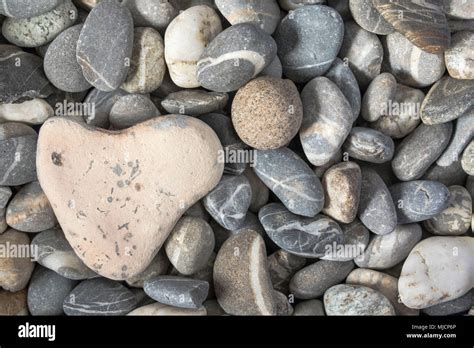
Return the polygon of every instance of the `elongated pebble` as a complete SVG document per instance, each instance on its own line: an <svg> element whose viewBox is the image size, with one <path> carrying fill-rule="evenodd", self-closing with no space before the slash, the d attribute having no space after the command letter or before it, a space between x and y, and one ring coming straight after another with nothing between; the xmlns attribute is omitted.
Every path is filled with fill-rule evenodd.
<svg viewBox="0 0 474 348"><path fill-rule="evenodd" d="M397 88L397 83L395 77L389 73L382 73L373 79L369 85L363 97L361 113L362 117L367 121L372 122L376 121L384 114L387 109L389 101L394 99Z"/></svg>
<svg viewBox="0 0 474 348"><path fill-rule="evenodd" d="M469 175L474 175L474 141L471 141L464 151L463 153L461 162L463 170Z"/></svg>
<svg viewBox="0 0 474 348"><path fill-rule="evenodd" d="M19 103L0 104L0 122L20 122L29 125L38 125L43 123L50 117L54 116L54 110L44 99L37 98Z"/></svg>
<svg viewBox="0 0 474 348"><path fill-rule="evenodd" d="M226 93L212 92L197 89L195 90L185 90L171 93L163 100L161 104L165 110L172 114L183 114L193 116L197 116L218 111L225 107L228 101L228 96Z"/></svg>

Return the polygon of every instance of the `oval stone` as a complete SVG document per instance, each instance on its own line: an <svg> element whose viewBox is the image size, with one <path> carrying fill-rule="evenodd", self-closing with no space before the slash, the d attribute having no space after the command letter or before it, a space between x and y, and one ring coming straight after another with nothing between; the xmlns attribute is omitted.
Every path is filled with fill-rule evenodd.
<svg viewBox="0 0 474 348"><path fill-rule="evenodd" d="M160 115L159 111L151 100L146 95L140 94L130 94L119 97L110 110L109 120L114 129L124 129L153 118Z"/></svg>
<svg viewBox="0 0 474 348"><path fill-rule="evenodd" d="M384 163L390 161L394 155L395 147L393 140L385 134L370 128L358 127L353 127L342 147L343 151L352 157L364 161L374 163Z"/></svg>
<svg viewBox="0 0 474 348"><path fill-rule="evenodd" d="M37 98L19 103L0 104L0 123L7 122L20 122L29 125L38 125L43 123L50 117L54 116L54 109L43 99Z"/></svg>
<svg viewBox="0 0 474 348"><path fill-rule="evenodd" d="M128 7L133 17L134 23L136 27L151 27L163 34L169 24L179 13L178 9L168 0L163 1L147 0L122 0L123 4ZM90 2L91 0L86 0L86 1ZM92 0L93 1L99 1L97 0Z"/></svg>
<svg viewBox="0 0 474 348"><path fill-rule="evenodd" d="M37 16L43 14L52 10L62 3L64 0L33 0L35 1L27 0L4 0L0 5L0 13L8 17L17 18L28 18Z"/></svg>
<svg viewBox="0 0 474 348"><path fill-rule="evenodd" d="M195 90L184 90L168 94L166 98L161 103L162 107L171 114L183 114L193 116L197 116L222 110L226 105L228 101L228 96L226 93L212 92L197 89Z"/></svg>
<svg viewBox="0 0 474 348"><path fill-rule="evenodd" d="M381 116L385 114L388 109L388 103L394 99L397 89L397 83L395 77L389 73L382 73L373 79L363 96L361 114L366 121L373 122L378 120Z"/></svg>

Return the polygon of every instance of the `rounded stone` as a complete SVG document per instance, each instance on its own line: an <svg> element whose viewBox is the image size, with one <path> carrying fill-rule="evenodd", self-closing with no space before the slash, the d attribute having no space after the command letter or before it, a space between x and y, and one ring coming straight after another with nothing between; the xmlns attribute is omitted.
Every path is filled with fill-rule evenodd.
<svg viewBox="0 0 474 348"><path fill-rule="evenodd" d="M162 107L171 114L183 114L193 116L197 116L218 111L223 109L227 105L228 99L227 93L213 92L208 92L204 90L195 89L197 90L186 90L170 93L161 103Z"/></svg>
<svg viewBox="0 0 474 348"><path fill-rule="evenodd" d="M373 79L363 97L362 104L361 115L366 121L373 122L378 120L383 115L388 108L388 103L395 98L397 87L397 83L395 77L389 73L382 73Z"/></svg>
<svg viewBox="0 0 474 348"><path fill-rule="evenodd" d="M165 58L172 81L179 87L188 88L195 88L200 86L197 76L197 67L198 61L205 49L222 30L221 21L216 11L209 7L204 5L198 5L190 8L179 14L167 27L164 39L165 43Z"/></svg>
<svg viewBox="0 0 474 348"><path fill-rule="evenodd" d="M54 116L54 109L43 99L36 98L31 100L18 103L0 104L0 122L20 122L29 125L38 125L43 123L50 117Z"/></svg>
<svg viewBox="0 0 474 348"><path fill-rule="evenodd" d="M299 302L298 302L294 308L293 316L323 316L325 315L324 306L322 302L319 300L313 299L311 300L307 300Z"/></svg>
<svg viewBox="0 0 474 348"><path fill-rule="evenodd" d="M205 307L201 307L197 309L185 308L176 307L170 306L157 302L155 303L149 304L135 309L127 314L131 316L206 316L207 312Z"/></svg>
<svg viewBox="0 0 474 348"><path fill-rule="evenodd" d="M297 88L291 80L268 77L261 77L251 81L243 87L239 89L232 103L232 121L235 129L240 138L248 145L259 150L276 149L287 145L298 133L303 117L303 106Z"/></svg>
<svg viewBox="0 0 474 348"><path fill-rule="evenodd" d="M358 127L354 127L350 132L342 148L343 152L354 158L364 161L374 163L384 163L392 160L395 150L395 146L393 140L388 136L380 132L370 128Z"/></svg>
<svg viewBox="0 0 474 348"><path fill-rule="evenodd" d="M276 56L277 51L277 47L275 42L271 36L261 29L249 23L244 23L231 26L215 37L211 42L204 50L198 62L197 69L197 78L200 84L207 89L219 92L228 92L237 90L255 77L269 65L270 65Z"/></svg>
<svg viewBox="0 0 474 348"><path fill-rule="evenodd" d="M146 95L140 94L130 94L119 97L110 110L109 120L111 125L116 129L123 129L128 128L137 124L148 120L160 115L159 111L151 100Z"/></svg>
<svg viewBox="0 0 474 348"><path fill-rule="evenodd" d="M383 17L378 11L373 4L372 0L349 0L349 6L352 16L357 23L359 25L364 29L370 32L380 35L386 35L391 33L395 31L392 25L383 18Z"/></svg>
<svg viewBox="0 0 474 348"><path fill-rule="evenodd" d="M154 1L156 0L126 0L121 2L129 9L132 14L135 26L138 27L150 27L155 29L162 33L165 31L172 19L174 19L179 13L178 9L174 7L170 1L166 0Z"/></svg>
<svg viewBox="0 0 474 348"><path fill-rule="evenodd" d="M29 0L4 0L0 6L0 13L8 17L15 18L28 18L37 16L43 14L52 10L61 4L64 0L37 0L33 1Z"/></svg>
<svg viewBox="0 0 474 348"><path fill-rule="evenodd" d="M473 176L474 174L474 141L471 141L467 147L465 149L463 153L461 162L462 168L468 175Z"/></svg>
<svg viewBox="0 0 474 348"><path fill-rule="evenodd" d="M451 77L458 79L474 79L474 33L470 31L460 31L452 36L451 45L445 52L445 61L448 72Z"/></svg>
<svg viewBox="0 0 474 348"><path fill-rule="evenodd" d="M342 19L337 11L327 6L321 5L305 6L296 9L283 18L279 26L276 31L275 36L278 48L278 55L281 61L285 75L295 82L300 82L304 83L317 76L323 75L331 66L338 53L342 43L344 32L344 27Z"/></svg>
<svg viewBox="0 0 474 348"><path fill-rule="evenodd" d="M288 252L282 249L280 249L269 255L267 259L269 272L272 284L275 290L277 290L285 294L289 294L289 284L290 280L295 273L305 266L306 262L305 258L296 255Z"/></svg>
<svg viewBox="0 0 474 348"><path fill-rule="evenodd" d="M26 288L20 291L14 292L7 291L0 289L0 316L28 316L27 293Z"/></svg>

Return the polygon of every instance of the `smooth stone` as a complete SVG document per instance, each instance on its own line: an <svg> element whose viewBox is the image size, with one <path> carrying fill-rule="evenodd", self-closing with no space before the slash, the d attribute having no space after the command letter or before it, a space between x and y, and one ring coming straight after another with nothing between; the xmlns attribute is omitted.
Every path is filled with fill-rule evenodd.
<svg viewBox="0 0 474 348"><path fill-rule="evenodd" d="M40 232L54 227L57 223L57 221L51 206L46 196L40 186L37 180L22 187L10 202L6 211L6 218L7 224L18 231L27 232Z"/></svg>
<svg viewBox="0 0 474 348"><path fill-rule="evenodd" d="M29 257L27 253L26 257L4 257L0 258L0 270L1 274L0 281L0 287L11 292L15 292L24 289L27 285L31 277L35 265L33 261L34 254ZM30 248L30 240L27 234L11 229L10 229L0 235L0 243L3 247L4 251L15 250L22 254L21 250L28 252L32 252L35 251Z"/></svg>
<svg viewBox="0 0 474 348"><path fill-rule="evenodd" d="M45 122L46 120L54 115L54 109L43 99L37 98L19 103L12 103L0 104L0 123L9 122L20 122L29 125L39 125Z"/></svg>
<svg viewBox="0 0 474 348"><path fill-rule="evenodd" d="M441 53L450 46L450 34L446 17L443 11L443 1L439 0L419 2L414 2L410 0L399 0L395 2L391 0L372 0L375 7L385 19L388 22L399 32L403 34L408 40L425 51L431 53Z"/></svg>
<svg viewBox="0 0 474 348"><path fill-rule="evenodd" d="M218 111L223 109L227 105L228 99L227 93L213 92L208 92L204 90L195 89L197 90L185 90L172 93L167 96L161 103L162 107L171 114L183 114L193 116L197 116Z"/></svg>
<svg viewBox="0 0 474 348"><path fill-rule="evenodd" d="M382 35L387 35L395 31L392 25L384 19L382 15L378 12L374 5L372 0L349 0L349 6L352 16L359 26L366 30L375 34Z"/></svg>
<svg viewBox="0 0 474 348"><path fill-rule="evenodd" d="M228 20L231 25L242 23L251 23L259 27L269 34L273 33L277 27L280 21L280 8L275 0L260 1L256 0L216 0L215 3L222 15Z"/></svg>
<svg viewBox="0 0 474 348"><path fill-rule="evenodd" d="M121 97L127 95L127 92L120 89L110 92L104 92L94 87L84 100L83 105L86 110L91 111L84 115L84 119L88 125L104 128L108 128L109 122L109 115L112 108L117 100Z"/></svg>
<svg viewBox="0 0 474 348"><path fill-rule="evenodd" d="M349 66L349 64L336 57L330 69L326 72L325 77L326 77L337 85L348 101L352 109L354 117L354 121L358 117L361 110L361 94L359 86L354 74Z"/></svg>
<svg viewBox="0 0 474 348"><path fill-rule="evenodd" d="M262 71L259 76L267 76L271 77L282 78L283 72L283 68L280 60L277 55L270 64L263 70Z"/></svg>
<svg viewBox="0 0 474 348"><path fill-rule="evenodd" d="M316 5L323 4L327 1L325 0L278 0L278 1L280 5L284 10L289 11L294 10L301 7L309 5Z"/></svg>
<svg viewBox="0 0 474 348"><path fill-rule="evenodd" d="M278 55L282 63L284 74L289 78L295 82L305 83L317 76L321 76L330 68L340 49L344 34L344 28L343 21L337 11L327 6L321 5L315 6L305 6L296 9L283 18L275 33L275 38L278 48Z"/></svg>
<svg viewBox="0 0 474 348"><path fill-rule="evenodd" d="M448 206L450 195L448 188L444 185L435 181L419 180L404 182L393 185L389 188L392 198L397 210L398 223L403 224L427 220L442 212Z"/></svg>
<svg viewBox="0 0 474 348"><path fill-rule="evenodd" d="M249 23L242 23L231 26L215 37L204 50L198 62L197 69L197 78L201 86L207 89L218 92L228 92L237 90L255 77L273 61L277 53L277 47L275 42L271 36L261 29Z"/></svg>
<svg viewBox="0 0 474 348"><path fill-rule="evenodd" d="M42 68L43 60L39 57L33 54L25 52L15 46L0 44L0 71L2 78L0 81L0 103L16 103L36 98L46 98L53 92L53 88L44 74Z"/></svg>
<svg viewBox="0 0 474 348"><path fill-rule="evenodd" d="M209 286L208 282L176 276L159 276L157 277L146 280L144 284L144 289L148 296L161 303L175 307L186 308L192 308L197 309L201 307L208 294Z"/></svg>
<svg viewBox="0 0 474 348"><path fill-rule="evenodd" d="M52 10L61 4L64 0L33 0L35 1L27 0L4 0L0 5L0 13L8 17L15 18L28 18L37 16L48 12Z"/></svg>
<svg viewBox="0 0 474 348"><path fill-rule="evenodd" d="M386 36L383 41L385 54L384 59L384 71L390 72L396 77L398 82L409 86L418 88L430 86L437 81L444 75L445 69L444 54L435 54L427 52L418 47L413 44L400 33L396 32ZM408 60L407 57L413 57Z"/></svg>
<svg viewBox="0 0 474 348"><path fill-rule="evenodd" d="M343 152L354 158L364 161L374 163L384 163L392 160L395 150L395 146L393 140L388 136L374 129L362 127L353 127L342 147Z"/></svg>
<svg viewBox="0 0 474 348"><path fill-rule="evenodd" d="M423 123L431 125L436 124L445 123L458 118L471 110L474 105L474 80L462 80L454 79L449 76L445 77L432 86L425 98L421 107L421 118Z"/></svg>
<svg viewBox="0 0 474 348"><path fill-rule="evenodd" d="M146 305L135 309L126 315L133 316L206 316L207 312L205 307L201 307L196 309L188 308L182 308L170 306L158 302Z"/></svg>
<svg viewBox="0 0 474 348"><path fill-rule="evenodd" d="M155 29L162 33L164 33L169 24L179 13L178 9L173 6L173 4L166 0L165 1L145 0L126 0L121 2L130 10L133 17L134 23L136 27L150 27Z"/></svg>
<svg viewBox="0 0 474 348"><path fill-rule="evenodd" d="M305 266L306 262L305 258L295 255L286 251L282 249L280 249L269 255L267 259L268 267L269 272L271 281L274 289L285 294L289 294L289 284L291 279L295 273Z"/></svg>
<svg viewBox="0 0 474 348"><path fill-rule="evenodd" d="M134 41L133 20L129 10L124 6L113 0L102 0L98 5L93 8L85 21L77 43L77 61L81 67L85 79L93 86L103 91L112 91L120 87L127 77L131 61Z"/></svg>
<svg viewBox="0 0 474 348"><path fill-rule="evenodd" d="M471 307L473 303L473 296L471 291L458 298L445 302L432 306L422 309L422 313L432 316L444 316L462 313L468 311Z"/></svg>
<svg viewBox="0 0 474 348"><path fill-rule="evenodd" d="M216 187L204 197L203 204L205 208L211 216L214 219L223 227L230 230L238 229L242 224L251 202L251 195L252 195L250 183L246 177L242 175L238 176L234 176L224 175L222 179Z"/></svg>
<svg viewBox="0 0 474 348"><path fill-rule="evenodd" d="M36 180L36 157L37 141L38 137L35 131L30 127L21 123L5 123L0 125L0 151L2 155L0 159L0 185L13 186L25 184Z"/></svg>
<svg viewBox="0 0 474 348"><path fill-rule="evenodd" d="M296 154L287 148L272 150L256 150L256 160L253 169L257 175L262 181L281 201L290 212L307 217L313 217L321 211L324 205L324 192L320 181L308 165Z"/></svg>
<svg viewBox="0 0 474 348"><path fill-rule="evenodd" d="M165 58L172 81L178 86L184 88L195 88L200 86L197 73L198 69L198 62L205 49L222 30L221 20L216 11L209 7L204 5L198 5L190 8L179 14L167 27L164 39L165 43Z"/></svg>
<svg viewBox="0 0 474 348"><path fill-rule="evenodd" d="M36 248L38 253L36 259L37 262L44 267L50 269L65 278L75 280L82 280L96 277L98 275L87 267L75 253L65 237L63 232L58 228L47 230L36 235L32 240L31 244Z"/></svg>
<svg viewBox="0 0 474 348"><path fill-rule="evenodd" d="M71 245L86 265L103 276L113 279L127 279L141 273L151 261L183 213L218 184L223 171L223 164L217 162L217 154L222 148L216 135L208 126L195 118L179 115L170 115L155 118L120 132L99 131L66 118L52 118L42 126L38 144L38 178ZM87 144L87 150L72 145L78 143Z"/></svg>
<svg viewBox="0 0 474 348"><path fill-rule="evenodd" d="M384 295L391 303L397 315L410 316L415 316L419 315L419 310L409 308L398 301L398 279L388 274L369 269L359 268L354 270L346 277L346 283L348 284L359 285L367 287L377 291Z"/></svg>
<svg viewBox="0 0 474 348"><path fill-rule="evenodd" d="M422 123L398 145L392 161L392 166L393 172L399 180L406 181L415 180L421 178L426 171L439 157L447 147L451 138L453 128L451 123L447 123L435 125L427 125Z"/></svg>
<svg viewBox="0 0 474 348"><path fill-rule="evenodd" d="M207 282L209 284L209 288L208 293L206 299L216 299L214 286L213 281L213 270L216 256L216 252L211 252L211 255L207 263L204 268L200 270L193 274L184 276L185 277L191 279ZM176 275L183 276L182 274L176 271ZM173 271L168 274L174 275ZM176 270L175 268L172 270Z"/></svg>
<svg viewBox="0 0 474 348"><path fill-rule="evenodd" d="M8 41L19 47L36 47L47 44L52 41L62 32L74 24L78 17L77 9L74 5L71 0L61 1L58 6L50 11L40 15L28 18L8 18L3 22L2 29L2 34Z"/></svg>
<svg viewBox="0 0 474 348"><path fill-rule="evenodd" d="M314 172L319 179L323 179L322 178L326 171L334 165L339 163L342 162L343 158L342 151L340 148L330 159L330 160L323 165L314 167Z"/></svg>
<svg viewBox="0 0 474 348"><path fill-rule="evenodd" d="M134 293L119 283L105 278L98 278L83 281L76 286L65 299L63 303L63 309L66 315L71 316L76 316L80 315L87 316L115 316L124 315L136 308L138 302Z"/></svg>
<svg viewBox="0 0 474 348"><path fill-rule="evenodd" d="M335 261L350 261L361 255L366 249L369 243L370 233L366 227L358 220L355 220L348 224L340 224L343 234L343 242L338 245L331 245L334 247L321 258L322 260Z"/></svg>
<svg viewBox="0 0 474 348"><path fill-rule="evenodd" d="M369 125L370 127L383 133L395 139L403 138L408 135L418 126L421 121L420 116L420 107L425 95L421 90L409 87L401 84L397 84L393 98L386 101L386 108L384 113L380 115L378 119Z"/></svg>
<svg viewBox="0 0 474 348"><path fill-rule="evenodd" d="M268 269L266 252L263 239L257 232L250 230L246 230L232 236L222 245L217 255L214 266L214 283L217 301L226 313L233 315L276 315L276 306L273 294L273 290Z"/></svg>
<svg viewBox="0 0 474 348"><path fill-rule="evenodd" d="M270 203L262 208L259 212L259 218L266 232L273 242L283 249L296 255L309 258L318 258L324 255L331 248L333 243L337 244L343 242L343 234L341 229L335 221L323 215L318 215L312 218L298 216L290 212L281 203Z"/></svg>
<svg viewBox="0 0 474 348"><path fill-rule="evenodd" d="M63 303L65 299L77 284L76 281L65 278L50 270L41 266L37 266L34 272L28 287L28 294L27 299L29 312L34 316L59 316L64 314L63 309Z"/></svg>
<svg viewBox="0 0 474 348"><path fill-rule="evenodd" d="M471 141L464 151L461 162L463 170L469 175L474 175L474 141Z"/></svg>
<svg viewBox="0 0 474 348"><path fill-rule="evenodd" d="M225 174L239 175L243 173L247 165L246 159L239 156L246 148L246 146L237 135L234 128L230 117L216 113L211 113L199 117L200 120L204 122L215 131L223 147L223 152L221 158L221 160L225 162L224 171ZM225 155L229 153L229 157Z"/></svg>
<svg viewBox="0 0 474 348"><path fill-rule="evenodd" d="M384 295L377 291L364 286L356 285L339 284L332 287L325 292L324 297L324 305L327 316L344 316L348 315L353 316L391 316L395 315L395 311L389 300Z"/></svg>
<svg viewBox="0 0 474 348"><path fill-rule="evenodd" d="M250 184L252 193L251 202L249 208L250 211L256 213L266 204L268 203L269 197L269 189L260 179L250 167L246 167L246 168L243 174L246 176Z"/></svg>
<svg viewBox="0 0 474 348"><path fill-rule="evenodd" d="M380 74L384 52L380 41L376 34L367 31L362 28L356 23L352 21L345 22L344 39L338 56L344 61L347 61L357 80L362 90L366 89L373 79ZM360 53L364 51L364 55Z"/></svg>
<svg viewBox="0 0 474 348"><path fill-rule="evenodd" d="M445 167L437 164L433 164L425 173L422 178L422 180L427 180L438 181L446 186L457 185L463 185L466 179L467 174L463 171L460 160L454 162L450 165Z"/></svg>
<svg viewBox="0 0 474 348"><path fill-rule="evenodd" d="M134 41L129 71L126 79L121 88L130 93L140 93L142 94L149 93L157 89L162 84L166 70L166 64L164 58L164 42L160 34L155 30L151 28L145 28L141 27L134 29Z"/></svg>
<svg viewBox="0 0 474 348"><path fill-rule="evenodd" d="M397 87L397 83L395 77L389 73L382 73L373 79L369 85L363 97L362 102L361 115L366 121L373 122L378 120L385 113L384 111L388 110L388 103L395 98Z"/></svg>
<svg viewBox="0 0 474 348"><path fill-rule="evenodd" d="M110 110L109 121L112 126L116 129L123 129L131 127L137 124L151 119L160 115L160 113L150 98L142 94L130 94L119 97Z"/></svg>
<svg viewBox="0 0 474 348"><path fill-rule="evenodd" d="M168 259L164 249L160 249L160 250L153 259L144 271L137 275L133 277L126 279L127 284L132 287L143 288L145 281L152 278L166 274L168 270L170 265L170 261Z"/></svg>
<svg viewBox="0 0 474 348"><path fill-rule="evenodd" d="M186 210L186 212L182 215L185 216L189 216L199 218L207 222L209 222L209 221L211 217L210 216L205 209L201 201L198 201Z"/></svg>
<svg viewBox="0 0 474 348"><path fill-rule="evenodd" d="M349 1L345 0L327 0L328 5L336 10L341 16L344 20L347 20L352 18L351 11L350 13Z"/></svg>
<svg viewBox="0 0 474 348"><path fill-rule="evenodd" d="M293 138L297 135L301 125L303 117L303 107L298 90L294 83L290 80L270 77L260 77L251 81L237 91L232 103L232 123L237 133L242 141L253 148L261 150L276 149L288 145Z"/></svg>
<svg viewBox="0 0 474 348"><path fill-rule="evenodd" d="M362 268L381 269L386 269L394 266L405 259L413 248L421 239L421 227L417 224L408 224L406 225L398 225L392 233L380 236L373 236L364 253L354 260L357 266Z"/></svg>
<svg viewBox="0 0 474 348"><path fill-rule="evenodd" d="M309 82L304 88L301 94L303 106L303 122L300 131L300 139L306 156L311 163L316 166L320 166L326 164L338 151L351 130L354 118L350 105L344 95L334 82L325 77L317 77Z"/></svg>
<svg viewBox="0 0 474 348"><path fill-rule="evenodd" d="M397 224L397 218L396 209L390 193L385 183L375 170L367 168L362 168L362 175L361 190L359 204L358 216L361 222L372 232L378 235L384 235L388 234L394 230Z"/></svg>
<svg viewBox="0 0 474 348"><path fill-rule="evenodd" d="M288 297L284 294L281 292L275 290L274 293L274 297L276 308L276 316L291 316L293 313L293 308Z"/></svg>
<svg viewBox="0 0 474 348"><path fill-rule="evenodd" d="M325 316L324 306L322 302L319 300L313 299L311 300L307 300L299 302L294 308L293 316Z"/></svg>
<svg viewBox="0 0 474 348"><path fill-rule="evenodd" d="M28 314L27 297L27 293L26 289L17 292L13 292L7 291L0 289L0 316L27 316Z"/></svg>
<svg viewBox="0 0 474 348"><path fill-rule="evenodd" d="M171 263L181 274L190 275L202 270L208 262L214 249L215 241L214 234L211 228L207 222L202 219L186 216L179 220L173 229L164 246L167 255Z"/></svg>
<svg viewBox="0 0 474 348"><path fill-rule="evenodd" d="M458 79L474 79L474 33L469 31L460 31L452 36L451 46L445 51L445 61L448 72L451 77Z"/></svg>
<svg viewBox="0 0 474 348"><path fill-rule="evenodd" d="M361 171L359 165L353 162L343 162L333 166L326 171L322 180L322 185L324 190L325 202L322 212L335 220L346 224L352 222L355 218L357 214L360 196L361 180Z"/></svg>
<svg viewBox="0 0 474 348"><path fill-rule="evenodd" d="M474 247L474 238L468 237L453 237L433 237L425 239L414 248L404 263L398 285L401 300L407 307L421 309L459 298L471 290L474 285L474 272L472 258Z"/></svg>
<svg viewBox="0 0 474 348"><path fill-rule="evenodd" d="M217 301L218 300L208 300L203 303L203 307L206 309L207 313L206 315L209 316L222 316L226 315L225 311L222 309Z"/></svg>
<svg viewBox="0 0 474 348"><path fill-rule="evenodd" d="M470 228L472 215L472 199L468 190L462 186L455 185L448 188L450 194L449 205L441 213L428 220L424 221L423 225L427 230L436 235L461 235L467 232Z"/></svg>

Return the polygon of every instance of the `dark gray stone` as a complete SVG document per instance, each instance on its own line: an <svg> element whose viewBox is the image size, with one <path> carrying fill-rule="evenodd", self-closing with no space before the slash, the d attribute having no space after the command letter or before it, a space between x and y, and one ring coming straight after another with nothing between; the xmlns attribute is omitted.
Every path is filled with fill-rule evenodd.
<svg viewBox="0 0 474 348"><path fill-rule="evenodd" d="M109 120L110 124L116 129L124 129L145 121L160 115L160 113L152 101L146 95L140 94L131 94L122 96L117 99L110 111Z"/></svg>
<svg viewBox="0 0 474 348"><path fill-rule="evenodd" d="M27 18L37 16L43 14L52 10L62 3L64 0L6 0L0 3L0 13L8 17L17 18Z"/></svg>
<svg viewBox="0 0 474 348"><path fill-rule="evenodd" d="M319 300L311 299L313 300L308 300L299 302L295 305L293 316L324 316L325 314L324 307L323 303Z"/></svg>
<svg viewBox="0 0 474 348"><path fill-rule="evenodd" d="M390 161L394 154L395 146L393 140L388 136L380 132L370 128L358 127L353 127L341 149L350 156L363 161L374 163L382 163Z"/></svg>
<svg viewBox="0 0 474 348"><path fill-rule="evenodd" d="M349 0L349 5L350 11L355 21L364 29L370 32L380 35L386 35L391 33L395 30L391 24L385 20L375 7L372 0Z"/></svg>
<svg viewBox="0 0 474 348"><path fill-rule="evenodd" d="M473 295L471 291L456 299L445 302L432 306L422 309L422 313L432 316L444 316L463 313L468 311L472 307L473 301Z"/></svg>
<svg viewBox="0 0 474 348"><path fill-rule="evenodd" d="M228 99L227 93L211 92L195 89L197 90L185 90L169 94L162 102L161 104L166 111L171 114L183 114L191 116L197 116L221 110L226 106Z"/></svg>

